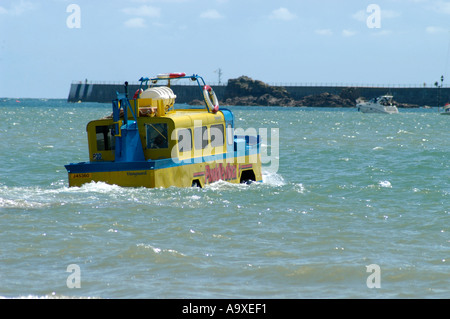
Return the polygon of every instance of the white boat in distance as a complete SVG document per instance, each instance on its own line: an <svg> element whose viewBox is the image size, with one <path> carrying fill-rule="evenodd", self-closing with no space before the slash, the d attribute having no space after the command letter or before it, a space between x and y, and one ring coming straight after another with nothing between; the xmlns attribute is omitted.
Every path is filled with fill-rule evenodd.
<svg viewBox="0 0 450 319"><path fill-rule="evenodd" d="M365 113L381 113L390 114L399 113L398 109L393 100L393 95L385 95L372 99L366 102L357 103L358 111Z"/></svg>
<svg viewBox="0 0 450 319"><path fill-rule="evenodd" d="M439 113L442 115L450 115L450 105L448 102L444 107L444 108L443 112Z"/></svg>

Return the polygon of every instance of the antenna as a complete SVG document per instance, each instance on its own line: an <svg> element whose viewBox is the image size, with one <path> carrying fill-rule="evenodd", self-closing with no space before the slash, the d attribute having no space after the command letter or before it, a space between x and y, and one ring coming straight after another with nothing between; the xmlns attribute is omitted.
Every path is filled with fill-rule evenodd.
<svg viewBox="0 0 450 319"><path fill-rule="evenodd" d="M218 73L218 84L221 85L222 71L220 67L219 69L215 70L214 73Z"/></svg>

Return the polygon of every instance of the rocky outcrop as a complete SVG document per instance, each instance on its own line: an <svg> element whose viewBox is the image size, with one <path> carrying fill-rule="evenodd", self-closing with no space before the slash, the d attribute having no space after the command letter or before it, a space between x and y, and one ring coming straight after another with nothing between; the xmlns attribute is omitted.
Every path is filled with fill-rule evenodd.
<svg viewBox="0 0 450 319"><path fill-rule="evenodd" d="M310 95L303 98L302 100L298 101L297 106L325 107L356 107L356 100L348 98L341 97L340 95L336 95L329 93L322 93L317 95Z"/></svg>
<svg viewBox="0 0 450 319"><path fill-rule="evenodd" d="M297 106L296 104L297 102L293 99L288 97L284 98L277 98L270 94L267 93L261 96L256 96L250 95L238 97L228 98L221 102L222 105L232 105L253 106Z"/></svg>
<svg viewBox="0 0 450 319"><path fill-rule="evenodd" d="M284 87L277 87L271 86L263 82L258 80L254 80L246 76L242 76L236 79L229 79L225 93L225 99L243 96L253 96L257 97L262 96L267 94L276 98L290 98L290 95Z"/></svg>
<svg viewBox="0 0 450 319"><path fill-rule="evenodd" d="M236 79L229 79L224 98L219 104L226 105L259 106L282 106L293 107L304 106L327 107L354 107L356 104L357 93L350 88L342 91L341 95L335 95L328 93L307 96L300 100L296 100L290 96L289 92L283 87L271 86L261 81L252 79L246 76L242 76Z"/></svg>
<svg viewBox="0 0 450 319"><path fill-rule="evenodd" d="M252 79L246 76L242 76L236 79L230 79L228 82L222 104L227 105L274 106L294 106L294 101L284 87L279 87L271 86L261 81Z"/></svg>
<svg viewBox="0 0 450 319"><path fill-rule="evenodd" d="M417 104L403 103L395 102L395 105L400 108L418 108L421 106Z"/></svg>

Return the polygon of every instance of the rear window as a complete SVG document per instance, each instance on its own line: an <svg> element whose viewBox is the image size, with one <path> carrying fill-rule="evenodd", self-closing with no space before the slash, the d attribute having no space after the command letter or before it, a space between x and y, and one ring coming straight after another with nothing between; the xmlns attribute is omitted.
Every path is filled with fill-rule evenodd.
<svg viewBox="0 0 450 319"><path fill-rule="evenodd" d="M167 124L165 123L156 123L154 124L146 124L146 139L147 149L155 149L168 148L168 133Z"/></svg>

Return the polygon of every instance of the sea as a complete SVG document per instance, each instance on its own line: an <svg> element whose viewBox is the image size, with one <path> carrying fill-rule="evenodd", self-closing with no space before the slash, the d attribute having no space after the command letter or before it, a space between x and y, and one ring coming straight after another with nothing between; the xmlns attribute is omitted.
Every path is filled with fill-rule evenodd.
<svg viewBox="0 0 450 319"><path fill-rule="evenodd" d="M400 109L400 114L364 114L353 108L272 107L236 106L226 107L234 112L236 128L252 129L262 135L263 183L235 184L219 181L204 188L125 188L103 183L90 183L80 187L68 187L68 177L64 165L88 160L86 125L89 121L111 114L111 103L69 103L63 99L4 99L0 100L0 260L0 299L84 299L328 299L450 299L450 117L439 115L437 108Z"/></svg>

